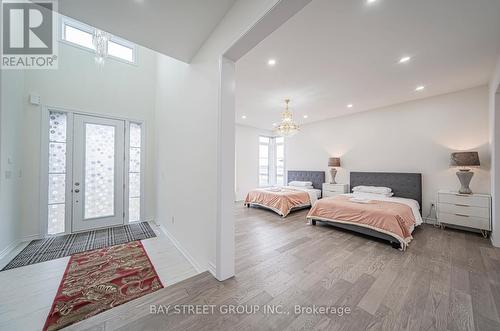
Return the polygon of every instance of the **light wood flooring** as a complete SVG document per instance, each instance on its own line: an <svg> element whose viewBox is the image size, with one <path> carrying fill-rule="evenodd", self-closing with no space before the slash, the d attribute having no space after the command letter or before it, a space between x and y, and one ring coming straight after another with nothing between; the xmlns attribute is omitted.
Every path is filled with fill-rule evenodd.
<svg viewBox="0 0 500 331"><path fill-rule="evenodd" d="M453 230L441 230L429 225L423 225L414 232L414 240L406 252L401 252L382 242L324 225L308 226L305 219L306 211L298 211L284 219L271 212L252 208L248 209L238 204L236 208L236 277L220 283L206 272L67 328L74 330L328 330L500 330L500 249L493 248L488 240L476 234ZM230 315L217 313L208 315L150 314L150 304L213 304L282 305L289 310L290 314L254 314ZM345 316L294 314L293 305L312 305L349 306L353 312Z"/></svg>
<svg viewBox="0 0 500 331"><path fill-rule="evenodd" d="M68 257L58 259L0 272L0 330L25 331L42 330L69 259ZM168 286L198 274L192 266L176 248L168 238L155 225L151 224L158 237L144 240L142 242L164 286ZM7 264L15 255L15 253L1 261L1 265ZM23 247L19 247L18 252Z"/></svg>

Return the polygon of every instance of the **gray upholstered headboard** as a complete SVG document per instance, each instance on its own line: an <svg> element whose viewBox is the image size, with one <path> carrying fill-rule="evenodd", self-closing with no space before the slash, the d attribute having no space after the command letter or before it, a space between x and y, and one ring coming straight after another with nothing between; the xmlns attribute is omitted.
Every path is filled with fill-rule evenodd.
<svg viewBox="0 0 500 331"><path fill-rule="evenodd" d="M350 189L360 185L373 186L379 186L388 187L392 189L395 197L407 198L416 200L420 204L420 208L422 208L422 175L418 173L393 173L371 172L350 172Z"/></svg>
<svg viewBox="0 0 500 331"><path fill-rule="evenodd" d="M292 181L309 181L313 183L313 187L316 189L322 189L322 185L325 181L325 172L323 171L288 171L288 173L287 184Z"/></svg>

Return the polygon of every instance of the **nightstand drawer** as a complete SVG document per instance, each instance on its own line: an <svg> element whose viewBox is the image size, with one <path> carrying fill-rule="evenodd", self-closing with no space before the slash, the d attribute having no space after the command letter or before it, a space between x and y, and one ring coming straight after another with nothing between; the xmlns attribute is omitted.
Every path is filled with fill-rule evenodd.
<svg viewBox="0 0 500 331"><path fill-rule="evenodd" d="M439 217L439 221L440 223L457 225L467 227L479 229L484 230L490 230L490 220L487 218L483 218L464 215L456 213L457 214L452 214L440 212Z"/></svg>
<svg viewBox="0 0 500 331"><path fill-rule="evenodd" d="M327 191L323 191L323 197L330 197L337 196L345 193L343 192L339 192Z"/></svg>
<svg viewBox="0 0 500 331"><path fill-rule="evenodd" d="M326 187L328 188L324 188L324 190L330 192L345 193L345 190L343 188L339 187Z"/></svg>
<svg viewBox="0 0 500 331"><path fill-rule="evenodd" d="M471 195L471 196L455 194L451 193L439 193L438 198L440 203L444 203L456 205L461 205L488 208L490 207L490 201L489 197L485 196Z"/></svg>
<svg viewBox="0 0 500 331"><path fill-rule="evenodd" d="M347 193L348 191L348 185L346 184L334 184L324 183L322 187L324 192L330 192L343 193Z"/></svg>
<svg viewBox="0 0 500 331"><path fill-rule="evenodd" d="M488 219L490 218L490 212L489 208L478 207L456 204L439 203L438 206L439 213L458 214L470 216Z"/></svg>

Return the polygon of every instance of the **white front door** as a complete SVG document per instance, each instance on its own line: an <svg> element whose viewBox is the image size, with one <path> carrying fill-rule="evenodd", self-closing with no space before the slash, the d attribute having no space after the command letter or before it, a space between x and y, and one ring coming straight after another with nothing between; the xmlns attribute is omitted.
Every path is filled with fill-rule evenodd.
<svg viewBox="0 0 500 331"><path fill-rule="evenodd" d="M124 121L84 115L75 114L73 124L74 135L73 140L73 180L71 189L73 202L72 214L72 232L83 231L93 229L124 224Z"/></svg>

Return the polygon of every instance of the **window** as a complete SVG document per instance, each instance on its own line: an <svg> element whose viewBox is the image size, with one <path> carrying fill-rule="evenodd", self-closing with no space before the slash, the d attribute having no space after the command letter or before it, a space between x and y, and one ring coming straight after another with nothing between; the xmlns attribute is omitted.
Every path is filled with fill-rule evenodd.
<svg viewBox="0 0 500 331"><path fill-rule="evenodd" d="M119 39L113 36L109 42L108 40L108 54L109 56L124 60L128 62L134 63L134 53L135 55L134 45L123 40Z"/></svg>
<svg viewBox="0 0 500 331"><path fill-rule="evenodd" d="M64 17L63 16L61 27L62 27L61 36L62 40L70 44L90 51L94 51L95 47L93 43L93 36L96 28L90 26L74 20ZM129 63L136 63L136 45L118 37L111 35L111 36L108 42L108 57L117 59Z"/></svg>
<svg viewBox="0 0 500 331"><path fill-rule="evenodd" d="M276 185L283 186L285 185L285 155L284 148L285 150L284 142L284 138L282 137L276 137L275 140L275 146L276 154L275 152L276 176Z"/></svg>
<svg viewBox="0 0 500 331"><path fill-rule="evenodd" d="M49 130L48 185L48 213L47 217L48 221L47 233L52 235L65 232L66 186L66 154L67 120L67 114L62 112L49 111Z"/></svg>
<svg viewBox="0 0 500 331"><path fill-rule="evenodd" d="M141 124L135 123L130 123L129 132L130 132L129 139L129 215L129 222L140 221L141 180L141 151L142 129Z"/></svg>
<svg viewBox="0 0 500 331"><path fill-rule="evenodd" d="M281 186L285 185L285 152L284 137L273 137L259 136L259 187L276 185Z"/></svg>
<svg viewBox="0 0 500 331"><path fill-rule="evenodd" d="M269 165L269 160L271 137L264 137L260 136L259 139L259 186L266 186L270 185L270 180L269 176L270 172Z"/></svg>
<svg viewBox="0 0 500 331"><path fill-rule="evenodd" d="M93 42L93 36L92 32L86 31L83 30L70 25L65 25L64 28L63 38L67 41L74 44L90 49L95 49Z"/></svg>

